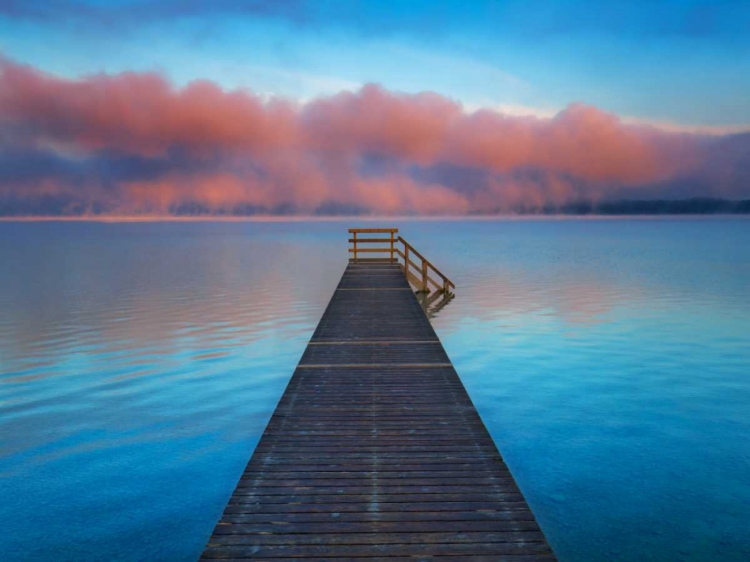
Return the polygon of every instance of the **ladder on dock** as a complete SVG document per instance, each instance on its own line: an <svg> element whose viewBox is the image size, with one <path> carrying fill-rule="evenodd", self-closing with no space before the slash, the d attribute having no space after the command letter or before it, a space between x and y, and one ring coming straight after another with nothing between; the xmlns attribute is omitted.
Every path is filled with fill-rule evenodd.
<svg viewBox="0 0 750 562"><path fill-rule="evenodd" d="M544 535L479 416L409 283L423 291L430 284L442 293L456 287L399 236L396 229L378 229L388 235L386 258L361 258L361 244L383 244L356 236L376 229L352 229L351 259L268 425L204 551L203 559L298 561L374 560L517 561L556 560ZM422 261L417 271L427 270L441 278L432 283L422 275L409 276L411 255Z"/></svg>

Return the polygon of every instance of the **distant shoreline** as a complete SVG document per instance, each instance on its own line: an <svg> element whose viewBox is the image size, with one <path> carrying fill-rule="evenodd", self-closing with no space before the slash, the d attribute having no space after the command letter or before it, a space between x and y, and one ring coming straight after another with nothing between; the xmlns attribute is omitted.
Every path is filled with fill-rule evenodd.
<svg viewBox="0 0 750 562"><path fill-rule="evenodd" d="M250 214L232 213L212 213L207 209L203 212L184 213L123 215L100 213L84 213L61 215L3 212L0 203L0 222L82 221L101 222L171 222L216 221L239 222L248 221L265 222L320 221L359 220L370 221L381 220L491 220L495 219L564 218L693 217L733 217L750 215L750 199L737 201L711 198L692 198L677 200L623 200L594 203L585 201L539 207L521 207L501 212L492 213L440 216L418 215L371 215L364 212L338 215L312 214L307 215L263 213Z"/></svg>

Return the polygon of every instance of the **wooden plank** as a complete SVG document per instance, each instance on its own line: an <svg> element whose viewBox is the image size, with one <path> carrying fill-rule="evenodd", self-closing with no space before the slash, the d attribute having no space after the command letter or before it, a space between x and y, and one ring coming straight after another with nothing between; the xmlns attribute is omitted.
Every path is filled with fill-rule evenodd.
<svg viewBox="0 0 750 562"><path fill-rule="evenodd" d="M533 556L527 555L503 555L502 559L498 561L497 556L483 556L479 555L463 556L440 556L439 562L547 562L554 559L553 554L540 554ZM346 562L378 562L382 561L391 562L434 562L434 558L428 555L423 557L415 556L389 556L385 557L375 556L355 556L347 555L344 559L340 558L336 560L346 560ZM290 558L282 555L271 558L264 556L254 555L252 559L267 562L299 562L303 560L307 562L331 562L331 558L327 556L322 558L307 554L304 558L294 557ZM247 558L240 558L229 556L221 560L234 561L247 560Z"/></svg>
<svg viewBox="0 0 750 562"><path fill-rule="evenodd" d="M425 511L422 503L417 513L401 510L397 511L359 512L350 512L339 513L334 510L328 513L314 512L289 513L283 520L292 523L317 522L363 522L367 523L422 522L434 521L447 522L498 521L535 521L533 514L527 510L520 513L516 511L505 511L461 509L450 511ZM232 523L264 523L269 521L269 516L273 513L259 512L240 512L234 511L225 519Z"/></svg>
<svg viewBox="0 0 750 562"><path fill-rule="evenodd" d="M321 544L309 545L297 545L293 543L281 546L251 545L223 545L212 538L204 554L204 559L216 559L227 558L250 559L266 557L274 558L284 556L293 558L324 557L336 558L408 556L420 557L433 556L436 551L444 555L478 555L502 557L494 560L502 562L506 555L539 554L552 554L549 546L544 542L539 541L529 542L518 540L511 542L490 542L469 544L453 543L444 543L440 545L428 544L395 544L365 545L361 544L345 545L325 544L325 537L321 537Z"/></svg>
<svg viewBox="0 0 750 562"><path fill-rule="evenodd" d="M400 230L397 228L349 228L348 231L350 233L396 233Z"/></svg>
<svg viewBox="0 0 750 562"><path fill-rule="evenodd" d="M399 265L384 262L363 264L350 262L203 553L203 559L268 560L428 560L506 560L530 562L556 560L535 518L486 429Z"/></svg>
<svg viewBox="0 0 750 562"><path fill-rule="evenodd" d="M356 253L390 253L390 247L385 247L383 248L356 248L358 249L350 248L348 252L353 253L356 251ZM390 262L390 257L389 260Z"/></svg>
<svg viewBox="0 0 750 562"><path fill-rule="evenodd" d="M439 562L547 562L554 559L553 554L540 554L533 556L527 555L503 555L502 559L498 561L497 556L483 556L479 555L463 556L440 556ZM382 561L391 562L435 562L432 556L417 557L413 556L389 556L385 557L375 556L355 556L347 555L345 559L340 558L336 560L346 560L346 562L378 562ZM331 562L331 557L321 557L307 554L304 558L279 556L269 557L256 555L251 559L268 562L299 562L303 560L307 562ZM226 557L221 560L235 561L247 560L247 558Z"/></svg>
<svg viewBox="0 0 750 562"><path fill-rule="evenodd" d="M359 258L355 259L350 257L349 262L355 265L375 264L392 265L390 258Z"/></svg>
<svg viewBox="0 0 750 562"><path fill-rule="evenodd" d="M418 502L379 502L369 508L357 503L293 503L271 504L255 502L228 503L224 513L227 521L236 514L254 514L259 513L272 516L267 520L277 520L276 514L289 514L293 517L311 514L323 514L330 518L336 518L345 514L351 517L375 517L379 520L387 520L392 517L402 517L408 520L419 520L429 513L438 513L447 518L467 511L515 520L520 520L530 513L525 501L505 502L500 505L502 509L498 509L498 503L494 499L485 498L477 501L431 502L422 500Z"/></svg>
<svg viewBox="0 0 750 562"><path fill-rule="evenodd" d="M382 560L389 562L435 562L432 556L419 557L411 556L388 556L384 558L379 556L356 556L346 555L345 562L378 562ZM323 558L307 554L304 558L294 557L276 556L272 558L254 555L252 559L264 562L299 562L303 560L307 562L331 562L331 558L327 556ZM503 555L501 562L547 562L554 559L553 554L540 554L533 556L527 555ZM472 555L468 557L459 555L460 556L441 556L438 562L498 562L497 556L490 556ZM247 558L238 558L229 556L221 560L234 561L247 560ZM345 560L341 557L336 560Z"/></svg>
<svg viewBox="0 0 750 562"><path fill-rule="evenodd" d="M347 242L352 243L356 241L358 243L386 243L390 244L391 239L387 237L371 238L363 238L358 237L354 238L349 238Z"/></svg>
<svg viewBox="0 0 750 562"><path fill-rule="evenodd" d="M287 532L281 533L273 532L281 530L279 525L248 524L238 523L224 526L226 533L216 533L212 541L218 545L292 545L319 544L324 536L327 545L364 545L466 543L484 543L489 542L506 543L511 542L542 543L544 539L539 531L527 529L492 531L498 522L472 522L468 524L427 522L417 524L397 523L385 529L373 523L348 523L335 521L326 524L314 523L290 524ZM346 532L352 525L363 530L358 533ZM443 532L428 530L439 525ZM457 529L451 533L451 526ZM392 532L392 527L398 531Z"/></svg>
<svg viewBox="0 0 750 562"><path fill-rule="evenodd" d="M426 340L422 341L416 340L404 340L402 341L340 341L321 341L309 342L308 345L319 345L323 346L330 345L398 345L429 344L440 344L440 340Z"/></svg>
<svg viewBox="0 0 750 562"><path fill-rule="evenodd" d="M405 288L383 287L374 288L354 287L343 287L338 290L347 291L371 291L404 290L410 290L409 288L403 289Z"/></svg>

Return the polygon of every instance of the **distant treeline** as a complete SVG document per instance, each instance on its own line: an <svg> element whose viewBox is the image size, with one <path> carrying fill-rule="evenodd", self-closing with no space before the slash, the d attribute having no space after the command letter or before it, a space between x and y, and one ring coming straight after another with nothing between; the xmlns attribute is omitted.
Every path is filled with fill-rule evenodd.
<svg viewBox="0 0 750 562"><path fill-rule="evenodd" d="M565 204L558 206L547 206L540 208L519 208L515 210L520 214L609 215L673 215L696 214L750 214L750 200L735 201L731 200L711 198L692 198L676 200L625 200L593 202L587 201L582 201Z"/></svg>
<svg viewBox="0 0 750 562"><path fill-rule="evenodd" d="M677 200L627 200L592 202L582 201L563 204L528 207L501 208L482 214L487 215L501 214L536 215L665 215L750 214L750 200L731 200L711 198L693 198ZM97 204L87 206L76 200L63 197L45 196L36 200L0 199L0 217L103 217L120 215L117 209L110 209ZM144 216L165 214L178 217L249 217L261 215L284 216L297 216L303 213L291 206L285 205L270 208L241 204L233 207L217 210L200 203L190 202L169 207L165 212L150 212L146 210L136 213ZM321 207L314 214L318 216L360 216L370 214L368 209L356 206L330 204Z"/></svg>

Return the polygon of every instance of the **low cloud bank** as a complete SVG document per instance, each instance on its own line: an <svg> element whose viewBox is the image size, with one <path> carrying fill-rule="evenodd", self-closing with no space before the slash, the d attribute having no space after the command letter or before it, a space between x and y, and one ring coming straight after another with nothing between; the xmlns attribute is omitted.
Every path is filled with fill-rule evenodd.
<svg viewBox="0 0 750 562"><path fill-rule="evenodd" d="M595 209L610 201L691 198L750 198L750 134L711 136L670 132L643 125L625 124L616 116L584 104L573 104L550 119L510 116L489 110L467 112L460 104L432 92L409 95L390 92L376 85L301 104L285 99L266 100L248 91L225 91L210 82L198 81L178 90L158 73L131 73L89 76L76 80L63 79L5 59L0 61L0 214L69 215L96 214L396 214L452 215L564 209L583 204Z"/></svg>

